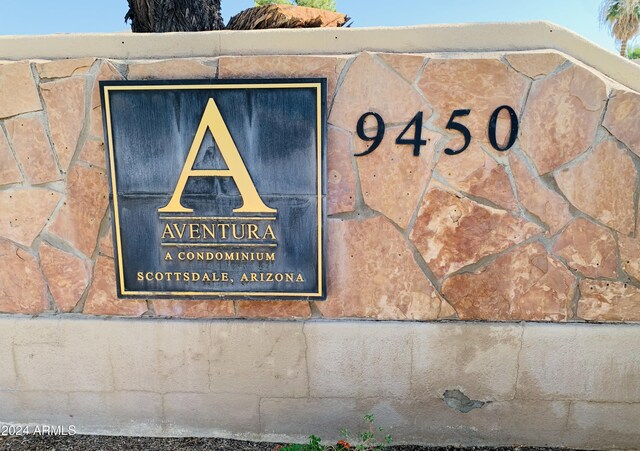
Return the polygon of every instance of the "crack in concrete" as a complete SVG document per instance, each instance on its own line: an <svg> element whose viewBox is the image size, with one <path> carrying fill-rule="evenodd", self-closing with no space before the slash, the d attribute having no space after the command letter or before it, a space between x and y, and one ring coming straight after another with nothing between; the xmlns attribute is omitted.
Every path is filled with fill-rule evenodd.
<svg viewBox="0 0 640 451"><path fill-rule="evenodd" d="M308 343L308 339L306 331L306 325L309 323L306 321L302 321L301 331L304 338L304 355L306 372L307 390L307 398L311 397L310 375L311 375L309 359L308 352L309 352Z"/></svg>
<svg viewBox="0 0 640 451"><path fill-rule="evenodd" d="M512 400L514 400L518 398L517 394L520 374L520 367L521 365L520 360L524 344L524 339L525 327L526 323L523 321L519 323L521 327L520 342L520 346L516 358L516 372L514 386L514 392Z"/></svg>

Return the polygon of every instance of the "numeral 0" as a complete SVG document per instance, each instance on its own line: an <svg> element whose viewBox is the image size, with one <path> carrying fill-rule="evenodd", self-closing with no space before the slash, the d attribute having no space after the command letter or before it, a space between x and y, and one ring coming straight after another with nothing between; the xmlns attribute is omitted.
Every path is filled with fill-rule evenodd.
<svg viewBox="0 0 640 451"><path fill-rule="evenodd" d="M511 148L515 142L518 134L519 126L518 119L515 111L510 106L504 105L496 109L492 114L490 118L489 125L488 134L491 145L498 151L505 151ZM505 147L500 147L497 142L496 131L497 120L500 113L504 108L509 114L511 123L509 139Z"/></svg>
<svg viewBox="0 0 640 451"><path fill-rule="evenodd" d="M519 123L517 115L513 108L506 104L497 108L492 114L489 121L488 136L492 147L498 151L507 151L513 146L517 138L519 129ZM385 128L385 122L379 114L374 112L367 112L360 117L357 124L357 135L364 141L373 141L370 147L363 152L354 154L356 156L365 156L376 150L384 138ZM423 112L418 112L411 120L397 138L395 142L402 145L413 145L413 156L419 156L421 146L426 145L427 141L422 139ZM459 117L467 117L472 111L468 109L460 109L452 112L451 116L445 128L456 131L462 134L464 138L464 145L459 149L453 149L447 148L443 151L448 155L457 155L466 150L472 141L471 131L464 125L454 120ZM496 134L497 120L503 109L509 113L510 121L510 134L506 145L502 147L498 144ZM377 124L376 136L365 135L364 124L369 116L375 117ZM415 126L413 139L403 138L412 126Z"/></svg>

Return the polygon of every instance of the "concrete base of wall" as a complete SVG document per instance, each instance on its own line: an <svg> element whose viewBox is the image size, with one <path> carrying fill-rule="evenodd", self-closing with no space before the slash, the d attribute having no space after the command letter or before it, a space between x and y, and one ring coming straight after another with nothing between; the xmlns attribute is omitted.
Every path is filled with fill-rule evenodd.
<svg viewBox="0 0 640 451"><path fill-rule="evenodd" d="M363 414L372 413L398 443L477 445L546 445L590 448L635 447L640 441L640 325L420 323L407 322L325 321L292 322L276 321L178 321L107 319L0 317L0 423L75 426L79 433L172 436L222 436L248 439L304 441L312 433L329 440L338 438L340 429L361 430ZM485 405L463 414L459 400L443 398L446 390L457 390Z"/></svg>

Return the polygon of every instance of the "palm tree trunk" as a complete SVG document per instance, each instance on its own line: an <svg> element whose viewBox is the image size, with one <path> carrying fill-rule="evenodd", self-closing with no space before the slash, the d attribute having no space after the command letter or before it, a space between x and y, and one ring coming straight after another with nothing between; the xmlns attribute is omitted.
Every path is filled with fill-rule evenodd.
<svg viewBox="0 0 640 451"><path fill-rule="evenodd" d="M125 16L125 21L131 19L131 27L133 32L166 32L219 30L224 28L220 11L220 0L128 0L129 10Z"/></svg>
<svg viewBox="0 0 640 451"><path fill-rule="evenodd" d="M627 41L625 40L624 39L621 43L620 55L626 58L627 56Z"/></svg>

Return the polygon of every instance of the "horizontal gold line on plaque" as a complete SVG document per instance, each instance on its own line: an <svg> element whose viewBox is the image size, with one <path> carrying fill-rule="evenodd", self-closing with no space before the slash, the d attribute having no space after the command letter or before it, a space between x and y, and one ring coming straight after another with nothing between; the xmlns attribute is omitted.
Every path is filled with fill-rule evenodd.
<svg viewBox="0 0 640 451"><path fill-rule="evenodd" d="M207 216L201 217L194 217L172 216L161 216L160 219L167 220L165 219L174 220L276 220L276 217L205 217Z"/></svg>
<svg viewBox="0 0 640 451"><path fill-rule="evenodd" d="M246 243L161 243L162 246L188 247L277 247L277 244L268 244Z"/></svg>

